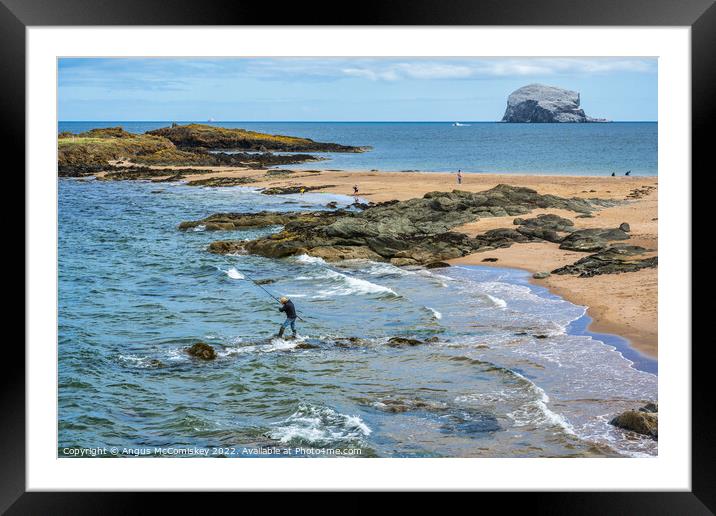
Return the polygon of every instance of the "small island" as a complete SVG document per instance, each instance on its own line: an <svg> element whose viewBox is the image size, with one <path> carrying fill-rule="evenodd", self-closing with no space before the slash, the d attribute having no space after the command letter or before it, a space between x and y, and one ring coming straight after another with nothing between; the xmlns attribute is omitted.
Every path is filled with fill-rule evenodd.
<svg viewBox="0 0 716 516"><path fill-rule="evenodd" d="M515 123L574 123L597 122L607 122L606 119L588 117L580 106L580 96L578 92L541 84L531 84L519 88L509 95L507 102L507 108L501 121Z"/></svg>

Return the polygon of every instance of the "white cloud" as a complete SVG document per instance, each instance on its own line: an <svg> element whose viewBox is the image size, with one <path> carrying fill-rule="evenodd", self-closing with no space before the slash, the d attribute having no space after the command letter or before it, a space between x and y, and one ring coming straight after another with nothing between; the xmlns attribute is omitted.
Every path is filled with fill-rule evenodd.
<svg viewBox="0 0 716 516"><path fill-rule="evenodd" d="M472 62L464 61L459 64L428 62L404 62L383 64L378 61L362 67L343 68L343 73L350 76L357 76L375 80L397 80L402 78L421 79L447 79L541 75L578 74L603 74L613 72L635 72L642 73L651 71L654 67L651 62L641 59L575 58L515 58L510 59L480 59Z"/></svg>

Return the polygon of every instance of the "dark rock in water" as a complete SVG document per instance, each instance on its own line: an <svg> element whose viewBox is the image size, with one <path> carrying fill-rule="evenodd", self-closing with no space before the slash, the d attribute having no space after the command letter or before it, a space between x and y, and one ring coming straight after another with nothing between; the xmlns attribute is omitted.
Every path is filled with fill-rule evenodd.
<svg viewBox="0 0 716 516"><path fill-rule="evenodd" d="M432 343L439 342L439 339L436 335L425 340L425 343Z"/></svg>
<svg viewBox="0 0 716 516"><path fill-rule="evenodd" d="M357 337L350 337L346 338L335 338L335 347L349 348L359 346L367 346L371 343L365 339Z"/></svg>
<svg viewBox="0 0 716 516"><path fill-rule="evenodd" d="M391 337L388 341L387 345L392 347L409 346L414 346L423 344L423 342L419 340L415 339L400 337Z"/></svg>
<svg viewBox="0 0 716 516"><path fill-rule="evenodd" d="M630 232L630 225L627 223L625 222L620 224L619 229L625 232Z"/></svg>
<svg viewBox="0 0 716 516"><path fill-rule="evenodd" d="M332 201L328 203L327 202L326 207L332 209L336 209L337 207L337 203L336 201Z"/></svg>
<svg viewBox="0 0 716 516"><path fill-rule="evenodd" d="M639 411L653 413L658 413L658 404L656 403L647 403L647 404L640 408L639 407Z"/></svg>
<svg viewBox="0 0 716 516"><path fill-rule="evenodd" d="M294 349L315 349L319 348L319 346L305 342L302 342L297 345L296 345Z"/></svg>
<svg viewBox="0 0 716 516"><path fill-rule="evenodd" d="M548 272L540 271L542 272L538 272L534 273L532 277L535 279L542 279L546 278L550 276L550 273Z"/></svg>
<svg viewBox="0 0 716 516"><path fill-rule="evenodd" d="M225 187L236 186L245 184L256 183L255 179L248 177L212 177L204 179L190 181L185 184L188 186L196 186L219 187Z"/></svg>
<svg viewBox="0 0 716 516"><path fill-rule="evenodd" d="M334 187L336 185L303 186L299 185L297 186L274 187L263 189L260 193L267 195L279 195L296 194L302 191L306 192Z"/></svg>
<svg viewBox="0 0 716 516"><path fill-rule="evenodd" d="M460 413L447 415L442 418L444 422L440 429L447 433L464 433L471 434L495 432L501 430L499 423L494 415L488 413L463 411Z"/></svg>
<svg viewBox="0 0 716 516"><path fill-rule="evenodd" d="M613 229L591 228L574 231L562 239L560 246L561 249L585 252L592 252L605 250L609 245L609 241L618 240L626 240L630 238L626 232L618 228Z"/></svg>
<svg viewBox="0 0 716 516"><path fill-rule="evenodd" d="M303 226L321 225L335 220L343 212L327 212L323 211L315 212L279 212L262 211L251 213L220 213L195 221L186 221L179 224L178 229L183 230L191 229L201 225L205 226L207 231L232 230L251 227L284 226L290 224L299 224Z"/></svg>
<svg viewBox="0 0 716 516"><path fill-rule="evenodd" d="M450 264L445 262L439 261L435 262L432 262L425 265L425 267L429 269L438 268L443 268L450 267Z"/></svg>
<svg viewBox="0 0 716 516"><path fill-rule="evenodd" d="M658 439L658 412L649 412L638 410L629 410L620 414L611 420L610 424L623 429L632 431Z"/></svg>
<svg viewBox="0 0 716 516"><path fill-rule="evenodd" d="M537 339L546 339L550 336L543 334L536 334L532 336Z"/></svg>
<svg viewBox="0 0 716 516"><path fill-rule="evenodd" d="M483 259L482 258L482 262L497 262L498 260L498 258L492 257L488 257Z"/></svg>
<svg viewBox="0 0 716 516"><path fill-rule="evenodd" d="M208 344L201 342L193 344L190 348L187 349L188 354L197 358L205 360L212 360L216 358L216 354L214 348Z"/></svg>
<svg viewBox="0 0 716 516"><path fill-rule="evenodd" d="M254 283L261 285L274 283L277 280L273 279L257 279L259 280L254 280Z"/></svg>
<svg viewBox="0 0 716 516"><path fill-rule="evenodd" d="M448 407L444 403L432 400L414 399L400 397L396 398L386 398L372 404L374 407L385 412L394 413L394 414L415 411L438 412L442 412L446 411Z"/></svg>
<svg viewBox="0 0 716 516"><path fill-rule="evenodd" d="M647 257L643 256L650 251L640 246L614 245L596 253L583 258L572 264L553 270L552 274L576 274L582 277L589 277L602 274L609 274L625 272L633 272L645 268L657 267L659 257L653 256Z"/></svg>
<svg viewBox="0 0 716 516"><path fill-rule="evenodd" d="M538 84L532 84L519 88L509 95L507 103L507 108L502 120L504 122L541 123L566 122L604 122L604 119L596 119L588 117L580 107L580 96L578 92L562 89L557 87Z"/></svg>
<svg viewBox="0 0 716 516"><path fill-rule="evenodd" d="M164 363L157 359L151 359L149 362L149 366L155 368L161 368L165 367Z"/></svg>

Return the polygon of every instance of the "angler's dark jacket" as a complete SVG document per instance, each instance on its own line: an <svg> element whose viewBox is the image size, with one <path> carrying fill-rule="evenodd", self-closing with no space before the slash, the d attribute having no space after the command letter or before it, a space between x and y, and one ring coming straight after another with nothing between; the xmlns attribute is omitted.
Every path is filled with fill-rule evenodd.
<svg viewBox="0 0 716 516"><path fill-rule="evenodd" d="M295 319L297 317L296 314L296 310L294 305L292 301L288 300L281 308L280 306L279 311L287 313L286 314L287 318L291 319Z"/></svg>

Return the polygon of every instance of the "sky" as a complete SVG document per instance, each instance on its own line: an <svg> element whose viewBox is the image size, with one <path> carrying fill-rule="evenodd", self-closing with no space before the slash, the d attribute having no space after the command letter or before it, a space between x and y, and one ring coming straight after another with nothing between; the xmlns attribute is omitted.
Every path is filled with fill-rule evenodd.
<svg viewBox="0 0 716 516"><path fill-rule="evenodd" d="M581 94L581 104L587 115L617 121L657 121L657 59L629 57L599 58L279 58L163 58L62 58L58 60L58 114L61 121L297 121L494 121L502 119L508 95L517 88L532 83L540 83L577 91Z"/></svg>

